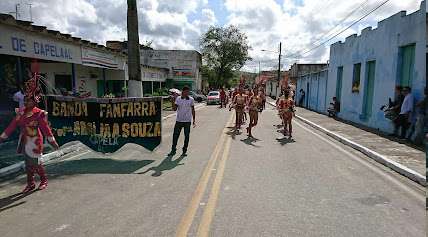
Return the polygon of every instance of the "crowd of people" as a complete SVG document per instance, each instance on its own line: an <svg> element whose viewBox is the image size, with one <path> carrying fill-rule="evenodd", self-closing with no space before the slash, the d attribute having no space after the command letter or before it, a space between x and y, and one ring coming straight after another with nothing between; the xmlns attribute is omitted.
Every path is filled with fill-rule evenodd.
<svg viewBox="0 0 428 237"><path fill-rule="evenodd" d="M227 92L223 89L220 89L220 108L226 108L229 101L229 110L235 109L235 130L239 131L244 124L246 124L248 114L249 120L246 129L247 134L249 137L253 137L253 129L258 123L259 115L266 107L266 96L263 88L256 87L252 89L241 86ZM284 127L283 134L285 136L292 137L292 125L291 121L294 115L294 92L289 88L287 88L282 91L282 95L278 99L276 105L279 117Z"/></svg>

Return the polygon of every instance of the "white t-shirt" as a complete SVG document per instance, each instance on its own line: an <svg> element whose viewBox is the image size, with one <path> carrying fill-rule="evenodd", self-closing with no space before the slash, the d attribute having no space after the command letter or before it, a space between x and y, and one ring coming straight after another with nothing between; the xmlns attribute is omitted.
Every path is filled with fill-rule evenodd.
<svg viewBox="0 0 428 237"><path fill-rule="evenodd" d="M175 103L177 106L177 114L176 121L179 122L191 122L192 120L192 108L194 105L194 100L190 95L188 99L178 96L175 101Z"/></svg>
<svg viewBox="0 0 428 237"><path fill-rule="evenodd" d="M414 99L412 94L410 93L406 95L403 101L403 105L402 103L400 114L406 114L413 111L414 103Z"/></svg>
<svg viewBox="0 0 428 237"><path fill-rule="evenodd" d="M21 108L19 109L24 108L24 94L20 91L16 92L13 96L13 100L19 103L19 108Z"/></svg>

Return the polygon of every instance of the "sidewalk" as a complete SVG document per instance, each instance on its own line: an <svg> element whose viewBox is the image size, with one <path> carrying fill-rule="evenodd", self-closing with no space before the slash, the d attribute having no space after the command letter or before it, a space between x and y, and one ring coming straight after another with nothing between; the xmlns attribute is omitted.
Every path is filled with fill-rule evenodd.
<svg viewBox="0 0 428 237"><path fill-rule="evenodd" d="M345 144L365 154L376 161L407 177L412 180L426 186L426 156L425 152L419 150L404 144L394 141L388 139L379 135L369 132L355 126L336 120L325 115L302 108L296 106L296 118L301 121ZM272 105L275 103L271 100L267 101Z"/></svg>
<svg viewBox="0 0 428 237"><path fill-rule="evenodd" d="M325 115L321 114L301 108L297 108L296 117L305 122L309 121L335 134L370 150L377 154L409 169L414 171L420 175L425 177L426 171L426 154L419 150L398 142L393 141L378 135L348 124L336 120Z"/></svg>

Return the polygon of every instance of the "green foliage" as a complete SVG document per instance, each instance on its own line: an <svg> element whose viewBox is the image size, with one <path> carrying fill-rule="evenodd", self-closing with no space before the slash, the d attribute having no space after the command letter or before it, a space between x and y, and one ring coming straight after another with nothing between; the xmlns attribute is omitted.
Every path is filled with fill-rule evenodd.
<svg viewBox="0 0 428 237"><path fill-rule="evenodd" d="M249 46L247 36L236 27L232 25L227 27L210 27L206 33L202 37L200 41L200 45L205 66L202 69L203 76L208 79L210 86L224 86L222 85L230 86L231 81L235 76L234 71L238 71L244 65L247 60L251 59L248 55Z"/></svg>

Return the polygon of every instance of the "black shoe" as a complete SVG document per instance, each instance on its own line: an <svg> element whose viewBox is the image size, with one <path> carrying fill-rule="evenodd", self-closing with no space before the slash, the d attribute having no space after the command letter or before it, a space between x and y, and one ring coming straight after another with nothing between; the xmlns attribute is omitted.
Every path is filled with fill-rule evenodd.
<svg viewBox="0 0 428 237"><path fill-rule="evenodd" d="M173 149L173 151L172 149L168 155L169 156L174 156L176 154L176 150Z"/></svg>
<svg viewBox="0 0 428 237"><path fill-rule="evenodd" d="M187 150L183 149L182 151L182 155L185 156L187 156Z"/></svg>

